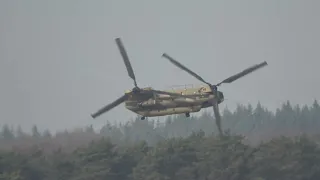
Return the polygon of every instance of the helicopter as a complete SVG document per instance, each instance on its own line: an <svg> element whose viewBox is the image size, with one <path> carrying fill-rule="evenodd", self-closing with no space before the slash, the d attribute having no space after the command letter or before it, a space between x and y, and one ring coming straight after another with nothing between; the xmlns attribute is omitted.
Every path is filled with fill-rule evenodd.
<svg viewBox="0 0 320 180"><path fill-rule="evenodd" d="M156 90L151 87L146 87L142 88L138 87L134 72L130 62L126 51L121 39L117 37L115 40L125 65L129 76L133 81L134 87L130 90L125 91L124 95L123 95L111 103L105 106L94 113L90 115L95 118L121 104L121 103L125 103L125 108L141 116L141 120L143 120L147 117L163 116L177 114L185 114L186 117L190 117L190 113L198 112L204 108L213 107L217 126L220 133L222 135L221 122L221 118L218 105L224 101L224 95L221 91L217 91L217 87L224 83L230 83L245 75L250 73L268 64L265 62L252 66L237 74L228 78L221 82L215 85L213 85L207 82L198 75L165 53L161 56L168 59L172 63L181 69L187 72L206 84L199 87L189 87L167 90Z"/></svg>

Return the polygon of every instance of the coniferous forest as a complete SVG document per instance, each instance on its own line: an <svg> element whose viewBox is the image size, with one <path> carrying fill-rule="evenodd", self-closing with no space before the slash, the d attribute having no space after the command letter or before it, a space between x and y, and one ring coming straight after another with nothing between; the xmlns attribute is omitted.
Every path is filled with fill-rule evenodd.
<svg viewBox="0 0 320 180"><path fill-rule="evenodd" d="M320 138L320 106L316 100L312 105L304 106L292 105L288 100L275 112L271 112L260 104L255 106L249 105L238 105L235 111L223 110L222 126L225 131L225 136L219 138L213 116L210 111L203 111L202 116L186 118L185 115L167 116L165 123L159 121L155 118L142 121L138 117L134 120L125 124L112 125L108 123L97 133L91 126L58 133L54 135L48 130L41 133L35 125L30 133L26 133L22 128L8 125L2 125L0 147L1 151L0 160L0 180L320 180L320 150L319 146Z"/></svg>

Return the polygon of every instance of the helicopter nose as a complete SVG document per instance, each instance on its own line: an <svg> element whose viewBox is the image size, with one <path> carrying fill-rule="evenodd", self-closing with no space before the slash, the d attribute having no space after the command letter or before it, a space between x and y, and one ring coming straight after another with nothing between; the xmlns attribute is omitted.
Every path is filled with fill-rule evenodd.
<svg viewBox="0 0 320 180"><path fill-rule="evenodd" d="M218 91L218 102L220 103L224 101L224 96L222 92Z"/></svg>

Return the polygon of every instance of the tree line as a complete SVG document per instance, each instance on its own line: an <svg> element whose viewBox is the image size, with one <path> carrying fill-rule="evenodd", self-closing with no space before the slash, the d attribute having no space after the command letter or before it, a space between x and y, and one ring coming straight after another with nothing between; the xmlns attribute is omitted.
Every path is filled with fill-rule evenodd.
<svg viewBox="0 0 320 180"><path fill-rule="evenodd" d="M320 126L320 107L316 99L313 104L309 106L292 105L288 100L276 112L272 112L265 108L259 103L254 107L250 105L239 105L234 112L224 108L222 115L223 126L226 136L218 138L213 114L204 111L199 117L192 116L187 119L184 115L168 116L164 122L154 119L140 120L139 116L133 120L124 124L112 125L108 123L97 132L90 126L84 128L61 132L53 135L48 130L41 132L34 126L31 133L25 133L20 127L14 128L7 125L2 126L0 142L0 180L23 179L27 180L76 179L80 180L93 179L136 180L140 179L171 180L187 179L192 180L231 179L238 180L247 179L251 180L286 179L291 180L320 179L320 155L318 130Z"/></svg>

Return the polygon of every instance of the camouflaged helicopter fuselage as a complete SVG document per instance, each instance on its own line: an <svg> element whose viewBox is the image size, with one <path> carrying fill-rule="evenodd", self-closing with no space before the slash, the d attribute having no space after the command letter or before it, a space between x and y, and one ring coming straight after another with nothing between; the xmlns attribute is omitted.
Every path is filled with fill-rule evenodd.
<svg viewBox="0 0 320 180"><path fill-rule="evenodd" d="M154 95L146 94L142 94L136 95L131 93L127 101L125 101L125 107L130 110L142 116L146 117L163 116L167 115L187 113L198 112L203 108L207 108L212 106L212 101L214 100L214 96L209 86L203 85L205 86L186 88L180 88L169 90L165 92L178 93L184 96L183 97L179 96L173 96L162 94L152 94ZM222 92L218 92L220 93L219 103L223 102L223 96ZM149 90L152 88L144 88L142 89ZM130 91L125 92L129 93Z"/></svg>

